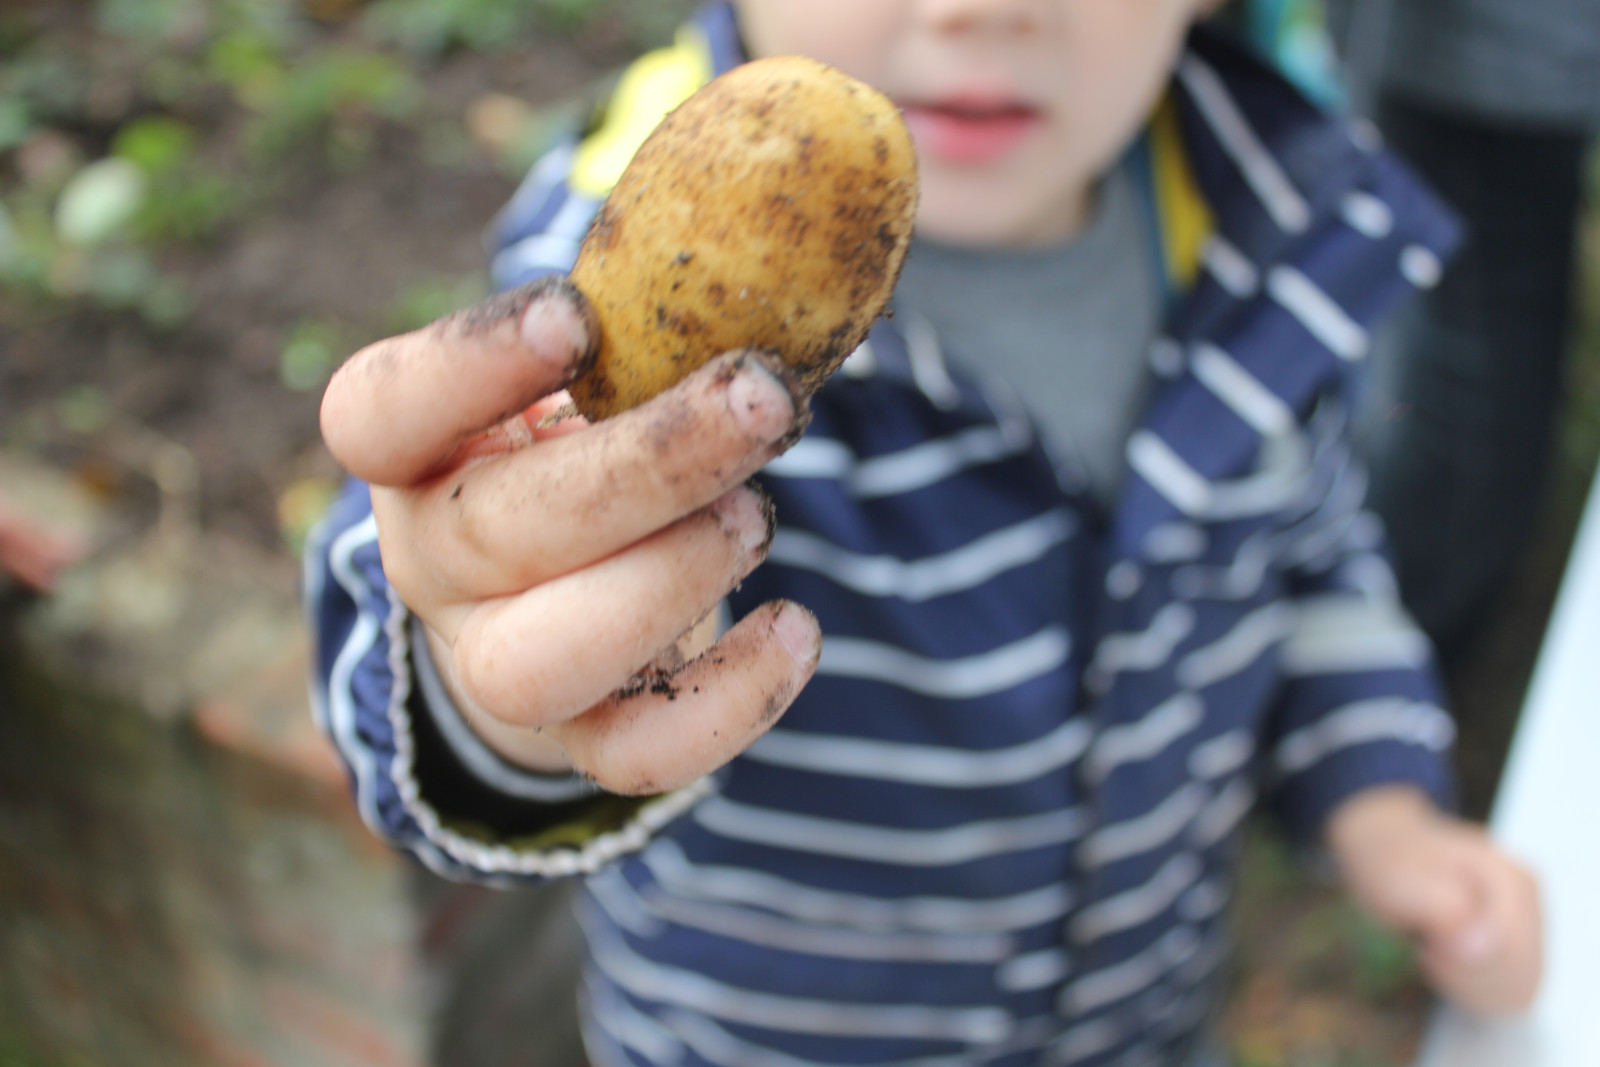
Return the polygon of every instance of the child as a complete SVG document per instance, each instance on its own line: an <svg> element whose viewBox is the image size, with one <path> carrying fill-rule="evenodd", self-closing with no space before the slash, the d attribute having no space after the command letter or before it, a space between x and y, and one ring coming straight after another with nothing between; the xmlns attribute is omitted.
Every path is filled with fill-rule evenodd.
<svg viewBox="0 0 1600 1067"><path fill-rule="evenodd" d="M1402 616L1343 431L1371 320L1437 270L1453 226L1399 168L1195 21L1206 0L746 0L707 7L671 48L632 67L598 129L539 164L499 224L496 275L507 287L564 269L606 189L656 117L706 79L752 55L806 52L884 89L903 108L922 166L919 233L889 319L803 411L759 354L733 354L638 410L598 425L546 421L595 340L572 287L547 277L429 328L358 352L329 385L322 421L333 454L374 488L347 492L311 550L311 599L320 619L318 710L345 757L367 822L443 874L503 884L587 873L586 1041L598 1064L1000 1063L1189 1064L1202 1055L1228 942L1223 923L1240 823L1260 792L1296 842L1328 848L1354 897L1380 919L1417 937L1432 981L1468 1008L1502 1012L1526 1004L1538 978L1539 917L1532 881L1476 831L1444 814L1450 721L1438 707L1425 644ZM704 656L706 620L721 601L737 621ZM746 479L755 473L776 506L776 527Z"/></svg>

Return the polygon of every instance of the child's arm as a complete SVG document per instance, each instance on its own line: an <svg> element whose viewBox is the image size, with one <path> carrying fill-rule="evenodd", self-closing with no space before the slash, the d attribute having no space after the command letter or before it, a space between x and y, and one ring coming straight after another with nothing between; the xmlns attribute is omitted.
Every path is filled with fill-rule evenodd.
<svg viewBox="0 0 1600 1067"><path fill-rule="evenodd" d="M1329 844L1355 900L1388 925L1420 938L1425 969L1440 991L1479 1012L1513 1011L1527 1004L1537 984L1540 962L1538 899L1530 878L1478 829L1446 813L1453 791L1449 758L1454 726L1443 706L1430 646L1402 609L1375 522L1361 513L1365 476L1349 442L1332 419L1323 439L1311 442L1324 495L1323 504L1285 537L1296 612L1281 654L1287 685L1267 739L1272 805L1292 836L1305 845Z"/></svg>
<svg viewBox="0 0 1600 1067"><path fill-rule="evenodd" d="M409 766L425 757L408 717L407 612L422 620L433 634L437 663L478 735L504 760L535 770L576 767L613 794L661 794L702 777L751 744L787 706L814 669L821 637L810 614L790 603L766 604L730 630L711 652L677 670L675 643L765 556L771 521L759 496L741 483L777 452L800 418L786 386L756 357L726 356L641 408L591 427L578 418L541 426L541 416L561 408L561 389L584 365L592 344L582 299L566 284L544 281L513 291L412 334L379 342L354 356L331 381L323 406L323 433L335 458L371 485L377 546L351 493L342 517L316 545L311 586L321 624L319 659L328 725L351 765L364 815L385 836L426 853L445 839L450 814L423 810ZM464 845L441 866L483 872Z"/></svg>
<svg viewBox="0 0 1600 1067"><path fill-rule="evenodd" d="M1480 828L1440 813L1422 793L1405 787L1383 787L1360 793L1340 806L1329 820L1326 838L1346 884L1355 901L1382 923L1417 939L1422 967L1435 988L1469 1010L1490 1015L1521 1010L1530 1004L1539 984L1542 956L1541 916L1537 885L1529 872L1501 852Z"/></svg>

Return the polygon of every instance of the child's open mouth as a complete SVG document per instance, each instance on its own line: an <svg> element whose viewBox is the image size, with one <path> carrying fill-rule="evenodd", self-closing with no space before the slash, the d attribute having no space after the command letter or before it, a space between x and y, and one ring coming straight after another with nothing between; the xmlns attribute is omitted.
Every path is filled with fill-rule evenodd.
<svg viewBox="0 0 1600 1067"><path fill-rule="evenodd" d="M944 162L959 165L977 166L993 162L1011 151L1043 121L1038 109L1015 101L954 99L934 102L902 103L902 114L919 150Z"/></svg>

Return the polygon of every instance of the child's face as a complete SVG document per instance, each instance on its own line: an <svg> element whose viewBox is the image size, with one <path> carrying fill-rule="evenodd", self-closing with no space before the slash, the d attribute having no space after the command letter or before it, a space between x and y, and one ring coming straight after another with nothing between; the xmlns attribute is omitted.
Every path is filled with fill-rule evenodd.
<svg viewBox="0 0 1600 1067"><path fill-rule="evenodd" d="M755 56L799 53L823 60L887 93L901 107L917 146L922 181L919 231L938 240L965 245L1022 246L1060 242L1072 235L1086 215L1095 181L1120 155L1159 99L1187 27L1210 0L738 0L742 30Z"/></svg>

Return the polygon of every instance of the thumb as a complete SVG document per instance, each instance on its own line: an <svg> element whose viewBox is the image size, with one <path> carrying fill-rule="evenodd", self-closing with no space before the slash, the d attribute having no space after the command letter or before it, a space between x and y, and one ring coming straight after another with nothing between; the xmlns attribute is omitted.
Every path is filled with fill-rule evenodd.
<svg viewBox="0 0 1600 1067"><path fill-rule="evenodd" d="M598 334L590 309L579 291L564 278L549 277L501 294L414 332L375 342L353 355L330 380L321 405L321 430L331 454L354 475L375 484L398 487L414 484L448 464L461 444L568 384L590 361Z"/></svg>

